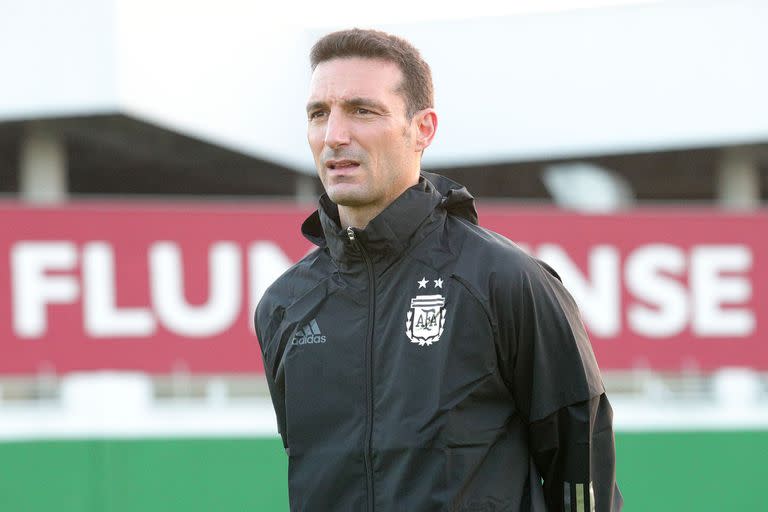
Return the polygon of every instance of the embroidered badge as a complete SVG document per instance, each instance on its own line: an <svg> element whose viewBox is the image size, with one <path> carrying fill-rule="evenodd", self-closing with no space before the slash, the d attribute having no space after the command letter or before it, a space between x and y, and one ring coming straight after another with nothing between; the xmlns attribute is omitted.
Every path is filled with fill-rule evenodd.
<svg viewBox="0 0 768 512"><path fill-rule="evenodd" d="M420 346L428 346L439 340L443 332L446 319L445 296L438 294L433 295L418 295L411 299L411 305L406 316L406 334L412 343L416 343ZM423 278L418 283L420 288L426 288L427 279ZM442 278L435 281L435 288L442 288L443 284Z"/></svg>

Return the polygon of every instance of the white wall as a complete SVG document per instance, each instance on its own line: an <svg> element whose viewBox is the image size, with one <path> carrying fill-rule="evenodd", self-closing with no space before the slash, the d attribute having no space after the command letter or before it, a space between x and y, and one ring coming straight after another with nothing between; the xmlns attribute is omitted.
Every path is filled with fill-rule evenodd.
<svg viewBox="0 0 768 512"><path fill-rule="evenodd" d="M76 0L64 2L53 0L36 0L24 1L2 0L0 4L0 119L24 119L54 115L85 114L114 110L117 100L117 62L115 58L115 20L112 2L99 0Z"/></svg>
<svg viewBox="0 0 768 512"><path fill-rule="evenodd" d="M426 165L435 166L761 141L768 139L768 66L764 65L768 36L768 4L762 0L668 0L627 5L463 20L447 19L437 7L433 21L424 21L425 9L418 10L422 21L378 26L412 39L431 63L435 77L440 124L437 140L427 153ZM304 106L308 79L307 51L317 36L339 26L370 25L371 12L357 19L354 10L344 10L336 25L332 4L283 2L267 10L259 3L236 0L217 2L126 0L70 0L65 8L50 0L33 0L3 5L0 20L0 54L6 79L0 81L0 119L112 108L249 153L313 172L306 144Z"/></svg>

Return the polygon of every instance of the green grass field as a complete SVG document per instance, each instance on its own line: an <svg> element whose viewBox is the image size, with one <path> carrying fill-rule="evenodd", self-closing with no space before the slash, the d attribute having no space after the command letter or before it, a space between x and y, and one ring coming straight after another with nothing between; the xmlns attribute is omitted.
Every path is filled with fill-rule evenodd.
<svg viewBox="0 0 768 512"><path fill-rule="evenodd" d="M241 439L166 439L6 442L0 444L0 512L203 512L284 511L288 508L286 479L287 461L278 439L245 438ZM665 432L617 434L618 480L626 501L625 510L630 512L697 511L768 511L768 498L764 490L768 449L768 431L733 431L729 432Z"/></svg>

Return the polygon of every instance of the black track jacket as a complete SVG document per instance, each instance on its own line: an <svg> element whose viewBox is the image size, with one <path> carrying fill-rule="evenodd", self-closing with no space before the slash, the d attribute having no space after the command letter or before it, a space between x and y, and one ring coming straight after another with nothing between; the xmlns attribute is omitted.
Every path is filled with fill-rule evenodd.
<svg viewBox="0 0 768 512"><path fill-rule="evenodd" d="M255 323L278 425L289 459L289 490L291 511L564 511L616 511L623 501L615 482L615 458L611 408L605 396L599 370L574 301L553 272L503 237L478 226L472 195L462 186L441 176L423 173L419 183L406 191L363 229L340 227L337 207L324 195L319 208L301 227L305 236L319 247L291 268L270 287L256 309Z"/></svg>

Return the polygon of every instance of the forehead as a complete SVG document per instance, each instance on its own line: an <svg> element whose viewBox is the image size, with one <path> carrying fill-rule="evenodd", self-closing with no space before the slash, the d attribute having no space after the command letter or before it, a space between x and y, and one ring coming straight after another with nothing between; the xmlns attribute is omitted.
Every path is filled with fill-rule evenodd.
<svg viewBox="0 0 768 512"><path fill-rule="evenodd" d="M330 102L356 97L375 98L381 100L393 99L395 96L399 97L398 89L402 81L402 73L396 64L387 60L352 57L334 59L318 64L313 72L310 84L309 101L317 101Z"/></svg>

